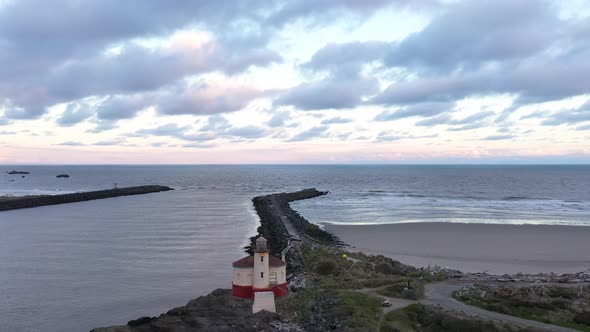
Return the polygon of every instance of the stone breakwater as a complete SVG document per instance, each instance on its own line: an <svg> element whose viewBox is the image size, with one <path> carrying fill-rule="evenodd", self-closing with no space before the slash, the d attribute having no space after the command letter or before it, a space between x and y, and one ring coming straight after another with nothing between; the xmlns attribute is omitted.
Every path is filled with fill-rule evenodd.
<svg viewBox="0 0 590 332"><path fill-rule="evenodd" d="M146 194L150 193L174 190L173 188L157 185L147 185L143 186L129 187L95 191L55 195L30 196L20 197L16 197L0 201L0 211L37 207L40 206L53 205L77 202L124 196Z"/></svg>
<svg viewBox="0 0 590 332"><path fill-rule="evenodd" d="M140 332L165 331L300 331L297 326L281 319L280 315L263 311L252 314L252 300L235 298L231 296L231 290L217 289L208 295L193 299L185 306L172 309L158 317L143 317L130 321L124 326L114 326L94 329L90 332ZM271 254L280 257L281 253L289 244L289 240L295 237L311 245L339 245L343 244L335 236L310 223L290 207L289 202L297 200L306 199L322 196L328 193L312 189L307 189L295 192L274 194L256 197L252 200L260 220L258 234L268 238ZM289 277L291 286L301 287L305 285L305 267L298 246L294 246L286 255ZM245 247L246 251L251 253L254 242L251 246ZM292 226L291 235L285 224L287 223ZM258 235L250 238L254 241Z"/></svg>
<svg viewBox="0 0 590 332"><path fill-rule="evenodd" d="M297 212L291 208L289 202L306 199L315 198L329 193L312 188L294 192L273 194L256 197L252 200L257 213L260 218L260 225L258 228L258 234L263 236L268 239L271 254L277 257L281 257L281 252L289 246L289 240L296 239L311 245L340 245L342 244L337 237L330 233L325 231L318 226L309 222ZM288 251L286 256L288 273L291 275L298 275L305 272L303 261L297 245ZM245 251L251 254L254 243L258 235L251 237L251 245Z"/></svg>

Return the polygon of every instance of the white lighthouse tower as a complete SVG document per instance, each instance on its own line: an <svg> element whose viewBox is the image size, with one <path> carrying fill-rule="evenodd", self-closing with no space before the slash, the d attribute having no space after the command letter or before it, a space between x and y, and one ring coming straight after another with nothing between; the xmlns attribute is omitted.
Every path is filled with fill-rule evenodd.
<svg viewBox="0 0 590 332"><path fill-rule="evenodd" d="M270 281L269 252L267 248L267 240L261 236L256 239L256 245L254 255L254 265L253 288L254 292L258 289L265 289L269 287Z"/></svg>
<svg viewBox="0 0 590 332"><path fill-rule="evenodd" d="M286 278L286 262L270 254L269 250L267 246L267 240L261 236L256 239L254 251L254 255L245 257L233 263L232 295L241 298L255 298L256 294L266 292L271 292L276 296L284 296L288 295L288 286Z"/></svg>

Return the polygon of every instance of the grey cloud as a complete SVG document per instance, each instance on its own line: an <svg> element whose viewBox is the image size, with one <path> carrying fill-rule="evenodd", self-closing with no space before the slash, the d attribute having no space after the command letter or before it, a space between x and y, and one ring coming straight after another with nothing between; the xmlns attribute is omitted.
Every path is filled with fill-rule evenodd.
<svg viewBox="0 0 590 332"><path fill-rule="evenodd" d="M160 113L172 115L183 114L197 114L195 115L223 113L237 111L247 106L252 100L266 95L268 93L246 86L232 86L221 88L212 87L206 82L201 82L184 87L174 89L163 94L157 102L157 108Z"/></svg>
<svg viewBox="0 0 590 332"><path fill-rule="evenodd" d="M394 133L384 132L380 132L376 138L377 141L396 141L401 140L412 139L433 138L438 137L438 134L422 135L411 135L407 133L393 134Z"/></svg>
<svg viewBox="0 0 590 332"><path fill-rule="evenodd" d="M292 142L303 141L318 137L320 137L324 136L329 127L325 126L316 126L304 131L303 131L289 139L288 142Z"/></svg>
<svg viewBox="0 0 590 332"><path fill-rule="evenodd" d="M86 97L152 91L178 82L188 75L217 71L233 74L246 70L252 66L264 66L281 60L281 56L265 46L283 24L305 16L331 12L358 12L360 19L384 6L389 5L390 1L367 4L363 1L327 2L304 2L292 3L279 0L259 1L179 1L173 5L163 2L92 0L74 6L68 1L53 1L50 10L38 10L48 5L41 0L6 1L0 8L0 63L12 65L0 67L0 104L12 103L5 113L8 118L21 119L37 118L46 112L47 107L62 102L70 102ZM144 38L158 38L195 24L212 35L214 41L194 50L161 51L148 49L129 41ZM121 55L106 54L104 50L114 46L122 47Z"/></svg>
<svg viewBox="0 0 590 332"><path fill-rule="evenodd" d="M201 131L222 131L227 129L231 127L231 125L227 119L224 116L220 115L211 115L213 116L209 116L207 120L207 124L202 127L201 126Z"/></svg>
<svg viewBox="0 0 590 332"><path fill-rule="evenodd" d="M161 136L174 138L186 141L199 142L208 141L216 139L216 135L202 131L192 132L192 127L188 126L180 126L175 123L169 123L153 128L140 130L134 133L132 136L140 136L144 135L155 136Z"/></svg>
<svg viewBox="0 0 590 332"><path fill-rule="evenodd" d="M486 123L478 122L473 122L475 123L466 124L461 126L448 128L449 131L463 131L476 129L481 128L487 126L487 124Z"/></svg>
<svg viewBox="0 0 590 332"><path fill-rule="evenodd" d="M56 145L67 146L86 146L86 144L80 142L74 141L67 141L65 142L64 142L56 144Z"/></svg>
<svg viewBox="0 0 590 332"><path fill-rule="evenodd" d="M94 142L92 145L101 146L106 146L119 145L125 142L125 139L119 138L116 139L108 140Z"/></svg>
<svg viewBox="0 0 590 332"><path fill-rule="evenodd" d="M542 124L548 126L555 126L563 124L576 124L581 122L590 121L590 110L588 111L568 111L560 112L551 116L551 117L543 121Z"/></svg>
<svg viewBox="0 0 590 332"><path fill-rule="evenodd" d="M326 119L321 122L322 125L335 124L349 123L352 122L352 119L345 118L339 117L335 117L327 119Z"/></svg>
<svg viewBox="0 0 590 332"><path fill-rule="evenodd" d="M443 14L433 19L425 29L406 38L393 48L385 61L388 66L415 66L435 71L448 71L458 68L478 66L489 61L501 61L522 58L536 54L551 46L566 26L555 15L556 10L548 2L533 0L503 0L491 2L468 0L448 5ZM553 29L546 29L549 25Z"/></svg>
<svg viewBox="0 0 590 332"><path fill-rule="evenodd" d="M319 81L301 84L293 88L278 98L275 102L278 105L291 105L303 110L339 109L348 108L353 108L362 103L362 98L377 92L379 87L377 79L362 78L346 80L341 80L333 78L329 78Z"/></svg>
<svg viewBox="0 0 590 332"><path fill-rule="evenodd" d="M228 130L223 133L231 136L249 139L253 139L263 137L267 135L267 130L261 127L253 126L247 126L243 127L235 127Z"/></svg>
<svg viewBox="0 0 590 332"><path fill-rule="evenodd" d="M343 1L321 0L302 0L298 1L288 1L275 13L269 18L268 23L280 26L302 17L314 19L320 22L324 22L341 17L343 13L356 14L358 17L365 18L380 9L391 5L404 6L409 6L417 2L404 0L375 0L371 1L361 0L347 0ZM424 3L432 4L434 1L424 1Z"/></svg>
<svg viewBox="0 0 590 332"><path fill-rule="evenodd" d="M389 121L396 120L404 118L417 116L422 117L429 117L437 115L446 112L450 110L454 107L454 103L447 103L444 102L440 103L424 103L413 105L407 106L401 110L391 111L386 111L378 115L373 119L376 121Z"/></svg>
<svg viewBox="0 0 590 332"><path fill-rule="evenodd" d="M492 111L482 111L477 113L476 113L466 117L462 119L450 121L449 124L459 125L460 124L469 124L480 121L492 117L496 113Z"/></svg>
<svg viewBox="0 0 590 332"><path fill-rule="evenodd" d="M558 59L539 59L511 68L498 68L460 75L421 78L411 81L394 83L388 87L379 95L375 97L372 101L378 104L399 104L414 103L426 101L452 101L470 96L506 93L519 94L530 102L538 102L561 99L566 97L584 94L590 92L590 64L580 59L571 63L562 61Z"/></svg>
<svg viewBox="0 0 590 332"><path fill-rule="evenodd" d="M268 127L280 127L284 125L286 121L290 120L291 118L291 113L289 112L284 111L275 112L275 113L267 123Z"/></svg>
<svg viewBox="0 0 590 332"><path fill-rule="evenodd" d="M482 140L505 140L514 138L514 136L512 135L492 135L482 138Z"/></svg>
<svg viewBox="0 0 590 332"><path fill-rule="evenodd" d="M58 119L57 118L57 123L62 126L72 126L85 120L91 117L94 113L92 109L86 105L77 103L71 103L67 105L66 109Z"/></svg>
<svg viewBox="0 0 590 332"><path fill-rule="evenodd" d="M130 95L126 96L112 96L103 101L96 106L96 115L99 120L116 121L116 120L133 118L140 110L147 107L151 104L152 100L143 95Z"/></svg>
<svg viewBox="0 0 590 332"><path fill-rule="evenodd" d="M564 124L576 124L587 121L590 121L590 100L583 105L576 109L562 111L552 114L545 119L541 124L549 126L554 126Z"/></svg>
<svg viewBox="0 0 590 332"><path fill-rule="evenodd" d="M364 64L374 61L382 59L389 46L388 42L370 41L368 42L357 42L334 44L328 44L314 53L310 61L302 66L305 68L318 71L324 70L340 76L349 77L356 77Z"/></svg>
<svg viewBox="0 0 590 332"><path fill-rule="evenodd" d="M204 149L211 148L216 146L215 144L199 143L188 143L190 144L186 144L182 145L182 147L187 148L191 148Z"/></svg>
<svg viewBox="0 0 590 332"><path fill-rule="evenodd" d="M590 124L585 124L587 125L582 125L575 128L577 130L582 131L586 130L590 130Z"/></svg>
<svg viewBox="0 0 590 332"><path fill-rule="evenodd" d="M136 134L141 135L163 136L176 137L180 134L187 131L192 128L188 126L179 126L175 123L169 123L167 124L161 125L157 127L148 129L142 129L137 131Z"/></svg>
<svg viewBox="0 0 590 332"><path fill-rule="evenodd" d="M419 126L436 126L438 125L447 124L451 119L450 115L446 114L441 114L436 116L424 119L424 120L419 121L414 125Z"/></svg>

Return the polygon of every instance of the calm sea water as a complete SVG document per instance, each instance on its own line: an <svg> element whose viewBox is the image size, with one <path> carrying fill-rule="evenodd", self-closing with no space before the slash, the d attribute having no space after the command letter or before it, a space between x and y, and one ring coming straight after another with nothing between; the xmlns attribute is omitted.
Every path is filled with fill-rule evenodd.
<svg viewBox="0 0 590 332"><path fill-rule="evenodd" d="M86 331L93 327L120 324L141 316L158 314L214 289L231 286L231 262L243 256L240 248L255 231L257 220L250 201L255 195L313 187L332 192L328 196L295 203L294 207L313 222L364 224L435 221L446 222L561 224L590 226L590 166L0 166L0 195L51 194L109 188L116 182L121 186L160 184L172 186L177 191L11 211L0 212L0 331ZM31 171L25 178L3 173L13 169ZM70 173L70 179L56 179L55 174Z"/></svg>

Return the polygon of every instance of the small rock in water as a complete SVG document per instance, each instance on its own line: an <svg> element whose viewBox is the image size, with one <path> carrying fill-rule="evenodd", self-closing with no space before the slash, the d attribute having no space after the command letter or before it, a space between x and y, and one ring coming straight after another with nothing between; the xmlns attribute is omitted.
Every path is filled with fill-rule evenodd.
<svg viewBox="0 0 590 332"><path fill-rule="evenodd" d="M60 174L55 176L58 178L67 178L71 177L67 174Z"/></svg>

